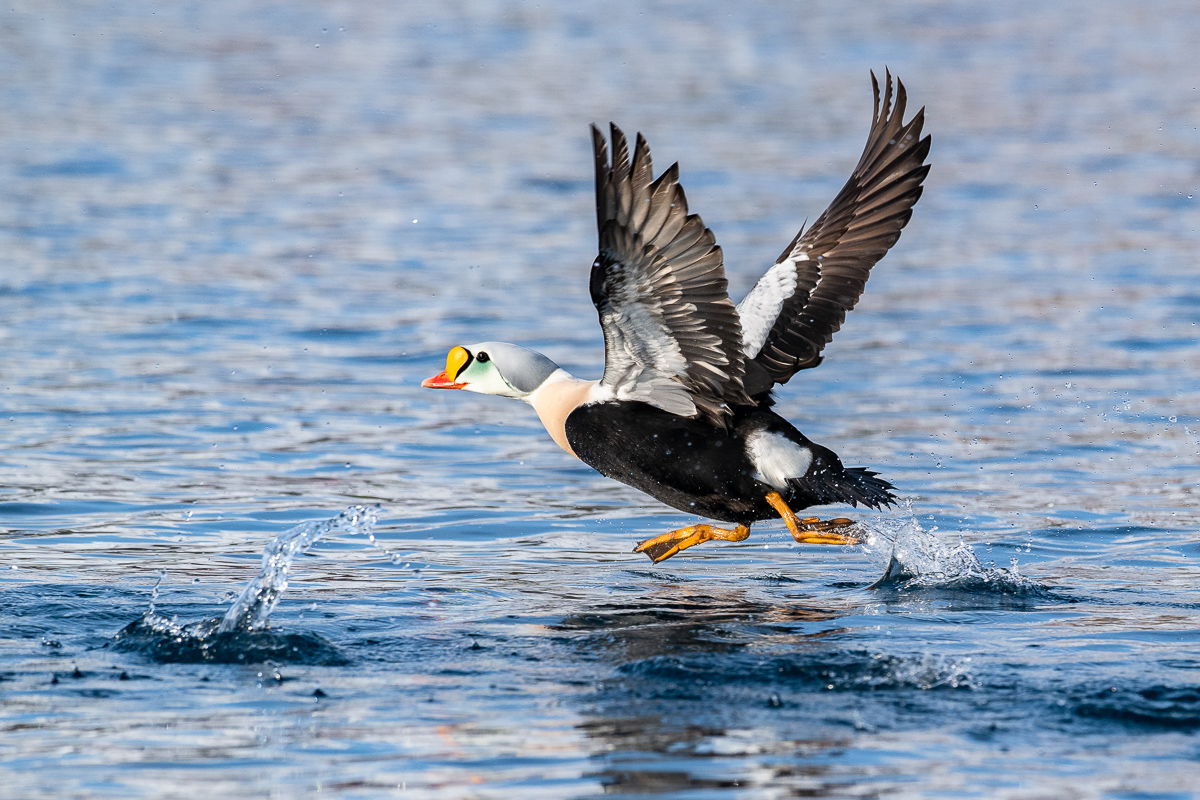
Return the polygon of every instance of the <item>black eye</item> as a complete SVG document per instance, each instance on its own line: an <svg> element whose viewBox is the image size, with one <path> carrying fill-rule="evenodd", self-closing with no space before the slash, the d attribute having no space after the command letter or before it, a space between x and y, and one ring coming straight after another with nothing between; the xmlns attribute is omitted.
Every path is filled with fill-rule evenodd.
<svg viewBox="0 0 1200 800"><path fill-rule="evenodd" d="M482 363L487 363L490 359L489 355L485 352L480 352L476 354L476 360Z"/></svg>

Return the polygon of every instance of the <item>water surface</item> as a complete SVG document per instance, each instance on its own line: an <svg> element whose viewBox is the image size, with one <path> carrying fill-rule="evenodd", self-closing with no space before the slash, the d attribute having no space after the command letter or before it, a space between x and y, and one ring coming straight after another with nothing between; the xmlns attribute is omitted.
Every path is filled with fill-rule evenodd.
<svg viewBox="0 0 1200 800"><path fill-rule="evenodd" d="M0 264L0 423L0 561L4 595L0 679L0 795L28 798L245 796L592 797L1191 798L1200 775L1200 541L1195 482L1200 437L1199 102L1195 64L1200 18L1192 3L893 3L884 8L763 3L252 5L217 2L21 5L0 11ZM934 137L926 196L820 367L780 391L778 408L815 440L893 480L910 504L886 514L856 512L879 538L865 550L793 545L780 524L760 524L745 543L702 545L657 567L629 552L635 542L693 521L570 460L547 438L529 408L501 399L419 390L451 345L502 338L537 347L582 377L600 374L603 344L585 286L595 246L587 123L611 121L647 135L660 169L679 159L690 203L717 235L738 297L836 192L856 160L870 120L869 68L900 74ZM294 560L268 630L208 657L163 633L221 617L258 570L264 544L297 525L378 503L377 548L360 533L332 531ZM884 571L887 536L899 534L922 575L867 589ZM153 604L163 627L135 643L119 636ZM938 575L970 553L979 568Z"/></svg>

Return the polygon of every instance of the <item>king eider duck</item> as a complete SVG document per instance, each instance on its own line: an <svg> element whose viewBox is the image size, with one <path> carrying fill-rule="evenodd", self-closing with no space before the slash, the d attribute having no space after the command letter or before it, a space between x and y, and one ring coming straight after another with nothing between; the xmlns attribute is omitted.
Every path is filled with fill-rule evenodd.
<svg viewBox="0 0 1200 800"><path fill-rule="evenodd" d="M781 516L797 543L856 544L848 519L797 519L794 510L841 502L878 509L894 503L893 486L869 469L844 467L835 452L811 441L772 409L772 388L822 361L821 353L861 295L871 269L898 240L922 191L931 137L921 138L924 108L905 123L906 90L888 74L882 102L875 73L873 121L863 154L846 184L812 226L801 230L739 305L729 299L721 249L698 215L689 214L676 163L654 180L649 147L639 132L631 155L623 131L611 125L612 160L603 134L592 125L599 251L590 273L590 292L605 338L605 366L601 380L578 380L541 353L508 343L487 342L449 350L445 371L422 382L423 387L461 390L520 399L532 405L553 440L564 450L606 476L643 491L674 509L737 525L731 529L698 523L639 543L635 549L657 562L707 540L742 541L754 522Z"/></svg>

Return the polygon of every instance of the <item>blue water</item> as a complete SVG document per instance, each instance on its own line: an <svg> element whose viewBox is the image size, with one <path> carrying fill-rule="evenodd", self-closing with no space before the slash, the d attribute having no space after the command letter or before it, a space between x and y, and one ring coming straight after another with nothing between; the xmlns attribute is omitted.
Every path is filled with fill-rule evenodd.
<svg viewBox="0 0 1200 800"><path fill-rule="evenodd" d="M657 3L128 3L9 4L0 10L0 424L0 796L17 798L302 797L538 798L583 797L1193 798L1200 795L1200 346L1200 96L1195 59L1200 20L1193 3ZM893 481L910 505L882 514L830 507L866 522L867 547L795 546L780 524L759 524L745 543L708 543L657 566L629 552L636 541L694 521L594 473L556 449L528 407L506 400L419 389L452 345L501 338L537 347L582 377L600 374L603 344L585 286L595 244L588 123L612 121L647 134L660 169L679 159L690 203L717 235L738 297L835 193L857 158L870 118L869 68L902 76L915 106L926 105L934 166L912 221L818 368L780 391L778 408L814 439ZM267 630L214 633L259 568L264 545L295 526L379 504L376 535L332 530L293 561ZM895 539L907 570L878 588Z"/></svg>

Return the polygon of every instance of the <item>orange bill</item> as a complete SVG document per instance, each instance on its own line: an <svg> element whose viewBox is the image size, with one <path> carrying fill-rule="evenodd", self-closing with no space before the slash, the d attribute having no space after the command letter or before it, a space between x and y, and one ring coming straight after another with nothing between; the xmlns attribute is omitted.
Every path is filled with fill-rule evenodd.
<svg viewBox="0 0 1200 800"><path fill-rule="evenodd" d="M422 381L422 387L427 388L456 389L464 388L467 384L463 383L457 383L455 379L463 368L473 358L464 347L454 347L448 352L446 368L443 372Z"/></svg>

